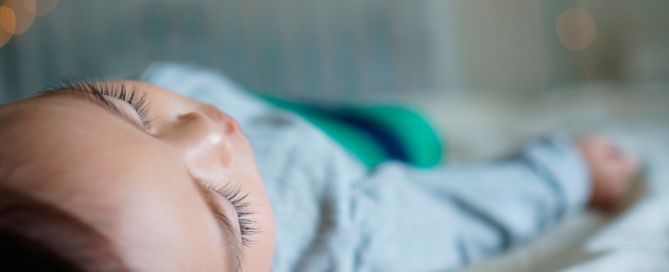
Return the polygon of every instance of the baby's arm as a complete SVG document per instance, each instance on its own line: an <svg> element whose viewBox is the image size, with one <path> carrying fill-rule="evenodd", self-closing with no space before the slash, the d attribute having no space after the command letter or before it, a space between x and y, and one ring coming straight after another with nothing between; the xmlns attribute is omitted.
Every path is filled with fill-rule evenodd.
<svg viewBox="0 0 669 272"><path fill-rule="evenodd" d="M607 190L613 182L607 177L616 176L605 169L617 169L609 164L623 165L610 153L612 145L594 136L583 137L575 141L564 134L530 142L515 156L500 160L485 162L473 165L453 166L427 171L392 163L381 166L371 177L360 185L362 195L356 203L365 216L365 224L372 236L370 247L377 249L369 252L394 252L387 256L375 256L368 259L391 261L392 257L409 256L419 251L424 261L435 261L434 266L424 263L426 269L438 268L437 263L458 263L462 265L480 260L527 241L566 216L581 210L591 201L591 197ZM628 180L630 176L621 176L620 180ZM607 203L616 197L606 198Z"/></svg>

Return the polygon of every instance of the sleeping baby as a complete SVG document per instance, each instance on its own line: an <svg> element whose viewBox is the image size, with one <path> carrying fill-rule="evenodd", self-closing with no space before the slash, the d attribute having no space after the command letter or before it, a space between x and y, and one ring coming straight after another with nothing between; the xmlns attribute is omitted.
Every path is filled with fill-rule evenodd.
<svg viewBox="0 0 669 272"><path fill-rule="evenodd" d="M4 265L32 271L449 271L477 262L524 243L590 204L601 208L613 203L624 193L639 164L601 135L575 137L559 134L529 142L514 156L473 164L421 169L397 162L387 162L370 169L322 132L294 114L273 107L242 90L220 74L198 68L169 64L154 64L135 81L66 82L26 99L0 106L0 257Z"/></svg>

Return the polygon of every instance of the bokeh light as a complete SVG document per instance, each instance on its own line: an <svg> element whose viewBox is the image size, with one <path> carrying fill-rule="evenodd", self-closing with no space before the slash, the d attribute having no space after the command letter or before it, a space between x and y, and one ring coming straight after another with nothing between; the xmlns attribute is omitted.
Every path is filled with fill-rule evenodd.
<svg viewBox="0 0 669 272"><path fill-rule="evenodd" d="M4 6L0 6L0 47L6 44L11 38L15 30L16 23L16 19L13 10Z"/></svg>
<svg viewBox="0 0 669 272"><path fill-rule="evenodd" d="M59 0L35 0L36 6L36 11L35 15L39 16L43 16L47 14L53 10L57 4Z"/></svg>
<svg viewBox="0 0 669 272"><path fill-rule="evenodd" d="M14 11L16 23L14 34L21 34L25 32L30 26L33 22L35 17L36 11L36 5L35 0L5 0L4 6Z"/></svg>
<svg viewBox="0 0 669 272"><path fill-rule="evenodd" d="M582 9L573 8L565 11L558 16L556 23L557 33L560 40L565 47L572 51L577 51L586 49L593 43L596 37L596 26L594 20L588 12Z"/></svg>

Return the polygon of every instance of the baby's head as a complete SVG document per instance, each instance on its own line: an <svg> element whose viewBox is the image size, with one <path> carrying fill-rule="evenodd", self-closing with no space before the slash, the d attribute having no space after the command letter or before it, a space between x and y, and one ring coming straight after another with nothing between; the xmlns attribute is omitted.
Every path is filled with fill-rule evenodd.
<svg viewBox="0 0 669 272"><path fill-rule="evenodd" d="M118 263L108 267L124 267L132 271L230 271L240 267L246 271L269 271L274 249L274 223L270 204L254 161L252 149L235 121L211 105L200 103L147 83L128 81L109 82L66 84L34 97L0 106L0 192L17 197L0 202L0 234L10 230L12 237L20 237L82 267L91 267L83 263L85 252L63 252L58 239L68 239L67 234L82 235L73 238L101 246L101 252L89 261L104 265L107 261ZM53 211L73 224L89 230L89 234L76 231L63 224L55 224L69 229L61 232L63 236L57 239L35 235L29 230L7 229L2 223L7 214L4 210L24 200ZM27 212L20 216L35 219L35 214Z"/></svg>

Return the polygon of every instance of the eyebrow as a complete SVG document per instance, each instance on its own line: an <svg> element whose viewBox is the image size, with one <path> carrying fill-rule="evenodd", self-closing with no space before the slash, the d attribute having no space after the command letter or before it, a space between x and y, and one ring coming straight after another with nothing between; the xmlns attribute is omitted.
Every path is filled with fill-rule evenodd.
<svg viewBox="0 0 669 272"><path fill-rule="evenodd" d="M94 90L95 86L91 85L81 86L83 85L75 85L73 86L67 86L49 90L39 93L38 96L65 95L71 97L80 99L80 100L92 103L104 109L108 112L120 118L124 121L129 123L142 131L146 131L146 127L137 120L121 109L103 97L106 96Z"/></svg>
<svg viewBox="0 0 669 272"><path fill-rule="evenodd" d="M226 249L226 253L229 261L227 270L236 272L240 271L242 255L242 245L240 237L238 237L233 229L233 227L228 218L223 211L223 209L215 198L216 196L212 190L208 187L199 182L195 182L200 190L201 194L210 210L217 222L221 231L223 239L222 240L223 245Z"/></svg>

